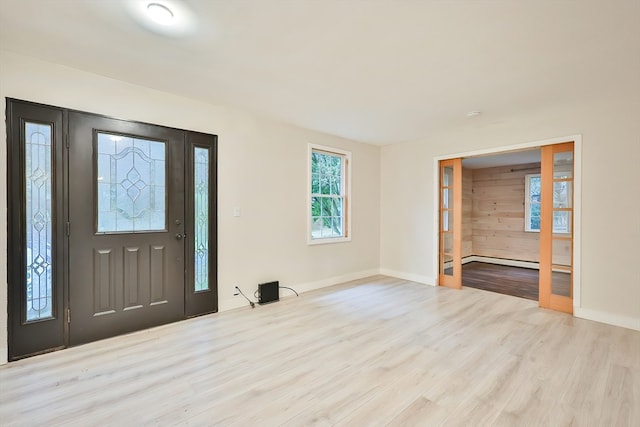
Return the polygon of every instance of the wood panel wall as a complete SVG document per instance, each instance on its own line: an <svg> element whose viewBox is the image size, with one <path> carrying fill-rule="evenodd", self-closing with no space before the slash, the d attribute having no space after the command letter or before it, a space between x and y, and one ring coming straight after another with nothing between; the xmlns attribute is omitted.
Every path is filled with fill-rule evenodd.
<svg viewBox="0 0 640 427"><path fill-rule="evenodd" d="M540 162L522 165L477 169L472 170L472 209L471 213L472 231L472 251L473 255L535 262L539 262L539 232L524 232L525 174L540 173ZM463 202L463 223L464 225L464 200Z"/></svg>

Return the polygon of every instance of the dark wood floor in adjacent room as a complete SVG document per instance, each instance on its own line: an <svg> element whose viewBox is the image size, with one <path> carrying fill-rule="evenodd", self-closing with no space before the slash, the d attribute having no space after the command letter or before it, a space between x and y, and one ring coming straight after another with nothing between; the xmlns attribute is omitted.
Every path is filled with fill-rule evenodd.
<svg viewBox="0 0 640 427"><path fill-rule="evenodd" d="M471 262L462 265L462 282L463 286L495 292L503 294L510 295L537 301L539 297L539 289L538 285L539 275L539 271L535 269L523 268L477 262Z"/></svg>

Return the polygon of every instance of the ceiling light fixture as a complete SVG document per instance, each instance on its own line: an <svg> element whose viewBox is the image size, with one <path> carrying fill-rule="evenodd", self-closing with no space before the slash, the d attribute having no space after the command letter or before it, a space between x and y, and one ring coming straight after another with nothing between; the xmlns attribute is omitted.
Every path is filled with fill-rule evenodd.
<svg viewBox="0 0 640 427"><path fill-rule="evenodd" d="M163 25L173 25L174 21L174 15L172 11L167 7L161 4L157 3L149 3L147 6L147 12L150 18L157 23Z"/></svg>
<svg viewBox="0 0 640 427"><path fill-rule="evenodd" d="M467 113L466 116L470 118L471 117L475 117L480 115L483 113L480 111L471 111Z"/></svg>

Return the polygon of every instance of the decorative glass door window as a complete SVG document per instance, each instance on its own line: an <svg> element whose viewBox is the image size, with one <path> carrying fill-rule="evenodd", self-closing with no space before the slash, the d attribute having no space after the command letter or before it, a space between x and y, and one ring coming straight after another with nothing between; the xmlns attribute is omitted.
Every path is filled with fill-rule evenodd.
<svg viewBox="0 0 640 427"><path fill-rule="evenodd" d="M53 279L52 270L52 138L52 125L26 122L25 127L25 168L26 204L26 321L34 321L53 317L52 302Z"/></svg>
<svg viewBox="0 0 640 427"><path fill-rule="evenodd" d="M97 133L97 148L96 152L97 162L97 233L112 233L166 231L166 146L165 142L105 133Z"/></svg>
<svg viewBox="0 0 640 427"><path fill-rule="evenodd" d="M209 181L209 148L194 147L194 219L194 229L195 233L194 242L194 280L196 292L209 290L209 221L210 217L209 206L210 206L209 199L210 194Z"/></svg>

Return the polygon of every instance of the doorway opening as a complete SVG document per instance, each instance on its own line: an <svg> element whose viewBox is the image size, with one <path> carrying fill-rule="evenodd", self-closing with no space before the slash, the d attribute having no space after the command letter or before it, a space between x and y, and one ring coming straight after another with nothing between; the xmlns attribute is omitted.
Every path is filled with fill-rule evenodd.
<svg viewBox="0 0 640 427"><path fill-rule="evenodd" d="M579 252L576 243L579 220L579 186L580 166L576 159L580 154L580 141L578 136L560 140L544 141L482 152L463 153L454 157L437 159L439 189L438 242L439 284L455 288L466 286L507 294L539 301L539 306L572 313L579 300Z"/></svg>

